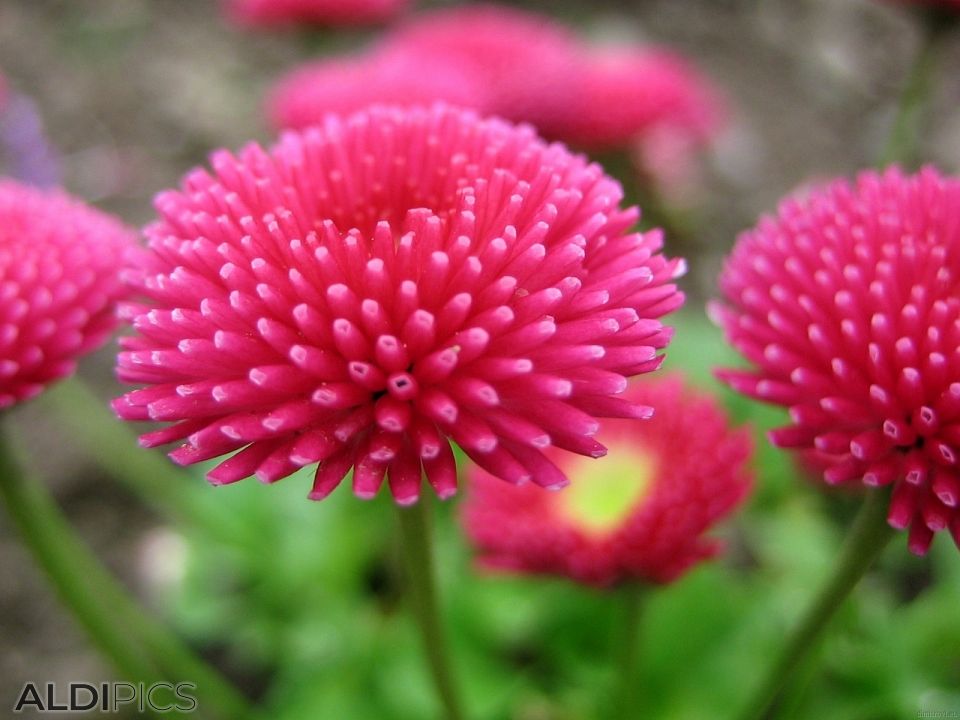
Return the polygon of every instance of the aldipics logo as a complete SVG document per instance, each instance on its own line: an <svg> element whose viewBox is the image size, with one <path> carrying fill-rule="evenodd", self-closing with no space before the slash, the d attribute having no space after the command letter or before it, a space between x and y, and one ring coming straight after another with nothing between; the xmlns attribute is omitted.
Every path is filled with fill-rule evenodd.
<svg viewBox="0 0 960 720"><path fill-rule="evenodd" d="M96 684L81 682L71 682L64 688L58 688L55 683L37 683L29 682L21 689L12 712L19 713L30 710L42 713L100 711L111 712L128 711L149 712L153 714L194 712L199 704L191 692L197 688L194 683L183 682L179 683L159 682L150 684L121 682L107 682Z"/></svg>

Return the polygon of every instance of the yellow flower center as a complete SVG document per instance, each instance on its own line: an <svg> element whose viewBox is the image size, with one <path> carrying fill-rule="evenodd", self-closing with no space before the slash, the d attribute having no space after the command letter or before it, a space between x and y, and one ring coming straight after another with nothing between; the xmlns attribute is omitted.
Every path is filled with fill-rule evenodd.
<svg viewBox="0 0 960 720"><path fill-rule="evenodd" d="M647 495L652 485L656 470L656 463L651 453L635 445L610 446L608 455L599 459L579 457L566 468L571 485L557 493L557 509L560 515L583 531L595 535L604 535L615 531Z"/></svg>

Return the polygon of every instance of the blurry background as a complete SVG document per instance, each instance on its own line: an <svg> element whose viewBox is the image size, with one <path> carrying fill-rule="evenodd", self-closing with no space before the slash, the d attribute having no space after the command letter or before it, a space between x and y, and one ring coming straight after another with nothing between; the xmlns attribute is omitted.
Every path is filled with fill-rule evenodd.
<svg viewBox="0 0 960 720"><path fill-rule="evenodd" d="M307 479L295 476L270 489L248 482L213 492L196 474L195 502L240 522L241 535L226 541L177 527L99 469L94 454L135 449L84 451L69 423L53 416L63 399L41 400L15 412L24 443L79 531L128 584L254 697L264 698L281 718L429 718L433 703L418 663L416 639L398 607L396 558L382 548L392 525L386 502L358 503L344 490L322 504L306 503ZM731 360L700 311L733 238L786 193L812 179L851 173L874 162L892 123L896 100L918 38L916 23L898 7L870 0L543 0L523 4L564 20L589 37L661 43L683 52L727 94L733 119L706 162L702 189L689 205L686 237L667 249L688 257L690 301L668 363L710 384L709 367ZM0 68L12 90L32 97L60 154L66 188L138 226L151 218L150 198L219 147L235 148L248 140L271 141L262 114L262 95L279 73L318 53L319 43L305 32L252 32L229 26L209 0L0 0ZM647 650L642 669L650 718L725 717L745 694L764 658L831 560L850 507L802 480L761 440L758 492L742 519L727 529L732 553L722 564L698 570L656 599L645 622ZM481 718L595 718L597 688L610 681L606 658L617 618L604 597L557 581L477 578L453 584L471 571L448 506L441 523L444 590L469 703ZM900 537L884 560L887 573L866 583L840 620L846 629L824 645L824 670L795 702L795 717L878 719L912 717L921 709L960 711L960 561L948 538L940 537L929 560L908 557ZM61 609L0 516L0 708L8 704L25 681L114 680ZM960 45L955 37L944 59L922 155L950 173L960 170ZM117 393L110 346L81 366L103 402ZM373 36L355 29L326 35L324 48L356 48ZM774 425L778 416L725 396L739 419Z"/></svg>

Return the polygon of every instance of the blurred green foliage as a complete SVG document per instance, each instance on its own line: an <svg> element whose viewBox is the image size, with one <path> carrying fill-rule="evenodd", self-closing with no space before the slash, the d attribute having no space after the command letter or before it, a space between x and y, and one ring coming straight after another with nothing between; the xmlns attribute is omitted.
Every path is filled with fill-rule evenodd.
<svg viewBox="0 0 960 720"><path fill-rule="evenodd" d="M347 482L321 504L305 500L311 479L303 472L269 488L252 481L212 490L198 479L191 491L211 514L231 515L241 530L227 538L192 527L181 527L187 550L182 580L167 587L164 603L180 630L214 654L277 720L315 718L420 720L438 715L412 621L404 611L392 505L385 493L370 503L353 498ZM665 366L720 394L736 421L756 427L756 492L748 507L719 531L728 540L728 554L670 586L651 591L642 625L639 717L685 720L733 716L774 656L785 633L828 572L858 500L855 493L829 491L801 475L787 455L770 447L762 433L783 421L783 414L731 394L712 379L711 368L736 362L704 315L690 311L676 318L677 334ZM457 523L457 503L433 503L437 512L437 550L441 592L460 682L473 718L480 720L589 720L613 716L612 704L623 602L617 593L584 589L558 579L497 576L476 571ZM960 574L956 547L941 537L927 559L911 557L900 536L845 606L819 650L790 689L783 717L829 720L879 720L914 717L921 711L960 711L960 624L957 620Z"/></svg>

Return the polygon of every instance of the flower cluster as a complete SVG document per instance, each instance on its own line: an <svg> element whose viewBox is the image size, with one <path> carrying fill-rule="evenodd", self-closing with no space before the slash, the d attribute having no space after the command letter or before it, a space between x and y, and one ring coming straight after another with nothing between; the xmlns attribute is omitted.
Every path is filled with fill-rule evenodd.
<svg viewBox="0 0 960 720"><path fill-rule="evenodd" d="M547 17L515 9L480 3L420 14L390 32L364 56L315 61L281 79L268 99L268 114L279 127L302 128L321 120L326 112L352 112L379 101L415 105L431 100L446 100L515 121L531 122L544 136L595 149L628 146L667 128L673 137L684 137L690 153L710 142L722 125L723 113L718 93L686 60L667 50L636 46L596 48L584 44L571 30Z"/></svg>
<svg viewBox="0 0 960 720"><path fill-rule="evenodd" d="M250 26L275 26L301 23L323 25L360 25L383 22L395 17L404 11L410 3L409 0L223 0L228 16L237 23Z"/></svg>
<svg viewBox="0 0 960 720"><path fill-rule="evenodd" d="M580 583L603 586L632 581L663 583L674 580L693 565L718 553L720 542L702 535L719 520L729 514L748 494L752 481L746 465L752 447L748 431L731 429L724 411L711 395L686 388L678 377L637 384L628 391L632 400L657 407L653 418L642 422L605 421L600 435L611 448L610 455L598 461L572 457L560 461L572 484L560 492L547 492L536 486L505 487L483 471L472 472L463 511L464 526L484 565L500 569L567 576Z"/></svg>
<svg viewBox="0 0 960 720"><path fill-rule="evenodd" d="M123 381L147 384L114 403L122 418L174 423L142 437L146 446L186 440L171 456L179 463L193 463L239 451L208 474L213 482L227 483L255 474L265 482L281 479L300 467L319 462L311 496L322 499L353 469L354 492L363 498L375 495L385 476L398 503L417 500L423 472L441 498L455 492L456 474L450 439L490 473L509 481L561 486L567 477L544 452L549 446L594 457L606 451L594 438L600 417L646 417L650 408L621 395L628 377L657 368L670 334L657 319L682 304L673 282L684 266L660 255L661 234L632 232L639 211L620 208L621 188L596 165L538 139L532 130L439 105L415 109L377 108L345 118L333 117L303 133L287 133L270 153L250 145L237 156L222 151L212 157L213 173L198 169L187 176L180 191L163 192L155 202L161 218L146 230L152 252L133 282L146 299L124 310L138 334L124 339L118 370Z"/></svg>
<svg viewBox="0 0 960 720"><path fill-rule="evenodd" d="M45 192L9 180L0 180L0 381L0 409L37 395L50 383L73 372L78 357L102 345L116 324L113 304L125 294L118 263L133 244L134 233L109 216L88 207L61 192Z"/></svg>
<svg viewBox="0 0 960 720"><path fill-rule="evenodd" d="M754 398L789 407L791 425L771 433L773 443L783 447L816 449L827 467L823 478L831 484L860 481L869 486L893 485L889 521L895 528L910 528L909 544L914 553L925 553L936 531L947 530L960 542L960 354L960 180L943 177L930 167L911 177L893 167L882 174L865 171L853 185L841 180L814 191L805 199L785 200L777 213L741 236L721 275L721 288L728 303L712 308L732 344L755 366L753 370L727 370L721 374L732 387Z"/></svg>

